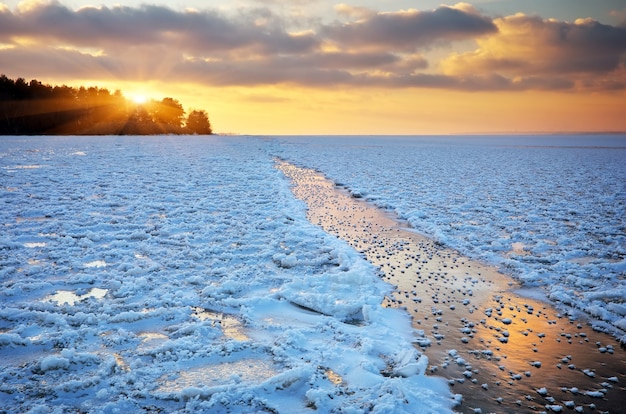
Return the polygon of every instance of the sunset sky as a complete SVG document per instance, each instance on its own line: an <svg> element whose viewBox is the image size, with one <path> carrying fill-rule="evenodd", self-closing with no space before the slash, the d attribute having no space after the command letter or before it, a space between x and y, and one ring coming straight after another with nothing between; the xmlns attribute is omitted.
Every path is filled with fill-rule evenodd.
<svg viewBox="0 0 626 414"><path fill-rule="evenodd" d="M0 1L0 72L11 78L39 79L42 83L95 86L121 90L127 97L176 98L188 109L206 109L216 131L249 134L413 134L626 131L626 6L624 0L479 0L468 3L445 4L428 0L347 0L343 3L323 0L153 0L116 2L108 0Z"/></svg>

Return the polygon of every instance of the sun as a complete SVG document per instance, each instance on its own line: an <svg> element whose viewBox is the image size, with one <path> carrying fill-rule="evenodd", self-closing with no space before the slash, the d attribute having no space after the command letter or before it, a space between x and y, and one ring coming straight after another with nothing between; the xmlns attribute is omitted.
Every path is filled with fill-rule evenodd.
<svg viewBox="0 0 626 414"><path fill-rule="evenodd" d="M139 94L132 94L130 98L135 104L140 105L145 104L148 100L148 99L145 95Z"/></svg>

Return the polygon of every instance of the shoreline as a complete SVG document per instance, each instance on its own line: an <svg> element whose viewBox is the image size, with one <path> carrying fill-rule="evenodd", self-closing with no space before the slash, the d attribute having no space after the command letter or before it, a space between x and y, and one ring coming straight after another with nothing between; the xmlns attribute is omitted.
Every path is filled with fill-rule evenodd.
<svg viewBox="0 0 626 414"><path fill-rule="evenodd" d="M427 335L428 341L417 341L423 351L430 359L429 372L448 379L451 390L463 394L463 401L456 409L469 414L478 408L489 411L508 412L552 410L571 408L579 412L612 411L620 408L620 395L626 382L626 364L623 351L614 337L593 331L587 322L570 320L563 316L548 302L541 301L534 295L520 296L513 292L522 288L519 283L490 266L474 261L423 236L389 213L353 196L317 172L297 167L281 160L276 165L292 183L293 194L308 205L307 216L312 223L345 240L382 271L380 276L395 287L393 296L387 297L382 305L405 309L413 320L413 328Z"/></svg>

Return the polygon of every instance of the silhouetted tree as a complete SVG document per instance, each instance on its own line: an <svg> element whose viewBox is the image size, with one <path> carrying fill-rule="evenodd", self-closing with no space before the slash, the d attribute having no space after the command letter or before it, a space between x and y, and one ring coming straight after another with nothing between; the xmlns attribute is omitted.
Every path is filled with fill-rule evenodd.
<svg viewBox="0 0 626 414"><path fill-rule="evenodd" d="M203 135L208 135L212 134L212 128L206 111L202 110L192 110L189 114L186 121L186 126L190 133L198 134Z"/></svg>
<svg viewBox="0 0 626 414"><path fill-rule="evenodd" d="M103 135L120 134L181 134L190 132L189 128L183 128L185 110L179 102L172 98L165 98L159 102L154 100L144 105L131 104L118 89L113 94L107 89L95 87L83 87L55 86L45 85L34 79L28 82L23 78L10 79L4 75L0 75L0 135L49 134L99 134ZM195 133L210 133L210 125L205 111L198 111L191 118Z"/></svg>
<svg viewBox="0 0 626 414"><path fill-rule="evenodd" d="M153 114L155 122L163 124L170 127L180 128L183 121L185 112L182 105L176 100L167 96L160 102L155 102L153 105Z"/></svg>

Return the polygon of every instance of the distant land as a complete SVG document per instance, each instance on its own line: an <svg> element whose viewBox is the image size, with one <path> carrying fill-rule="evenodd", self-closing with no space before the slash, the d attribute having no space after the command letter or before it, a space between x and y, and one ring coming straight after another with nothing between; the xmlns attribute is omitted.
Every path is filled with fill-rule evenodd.
<svg viewBox="0 0 626 414"><path fill-rule="evenodd" d="M22 78L12 79L3 74L0 77L0 135L150 135L171 134L184 135L195 134L208 135L213 133L207 112L203 110L191 110L188 114L178 100L170 97L138 103L128 99L118 90L112 93L108 89L93 87L50 86L34 79L29 82Z"/></svg>

